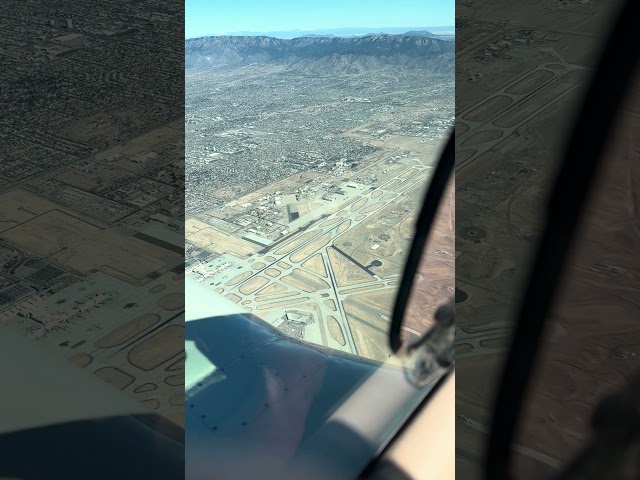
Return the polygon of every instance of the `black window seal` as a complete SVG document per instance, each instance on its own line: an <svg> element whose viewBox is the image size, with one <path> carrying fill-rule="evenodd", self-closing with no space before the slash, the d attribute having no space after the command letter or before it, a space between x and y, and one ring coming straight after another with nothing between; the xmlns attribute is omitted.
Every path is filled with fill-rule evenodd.
<svg viewBox="0 0 640 480"><path fill-rule="evenodd" d="M407 258L405 262L405 267L396 298L389 333L389 342L392 353L397 353L402 346L401 330L409 298L412 292L412 285L426 245L448 181L455 167L455 133L453 130L449 135L448 140L439 158L432 178L424 198L422 207L416 223L416 228L413 241Z"/></svg>

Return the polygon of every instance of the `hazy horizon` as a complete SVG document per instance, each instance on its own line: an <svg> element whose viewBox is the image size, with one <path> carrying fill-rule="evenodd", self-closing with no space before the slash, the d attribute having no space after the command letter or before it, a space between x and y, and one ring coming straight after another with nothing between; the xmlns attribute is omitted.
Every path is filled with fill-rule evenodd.
<svg viewBox="0 0 640 480"><path fill-rule="evenodd" d="M401 34L412 31L428 31L436 35L449 36L455 36L455 26L451 25L443 25L439 26L399 27L349 27L314 29L269 30L260 31L250 30L229 31L225 32L214 32L189 36L185 36L186 39L198 38L214 36L267 36L276 38L287 39L295 38L308 35L347 36L358 36L381 33L388 34Z"/></svg>
<svg viewBox="0 0 640 480"><path fill-rule="evenodd" d="M274 0L268 3L261 0L236 0L232 2L212 2L208 0L185 0L185 38L193 38L226 34L231 35L241 32L274 36L279 33L284 36L311 34L320 34L337 30L352 31L356 34L367 33L361 30L380 30L386 33L400 33L398 29L413 29L417 27L404 27L410 25L448 26L452 31L455 24L455 3L436 0L396 0L392 3L387 0L324 0L320 2L301 2L297 0Z"/></svg>

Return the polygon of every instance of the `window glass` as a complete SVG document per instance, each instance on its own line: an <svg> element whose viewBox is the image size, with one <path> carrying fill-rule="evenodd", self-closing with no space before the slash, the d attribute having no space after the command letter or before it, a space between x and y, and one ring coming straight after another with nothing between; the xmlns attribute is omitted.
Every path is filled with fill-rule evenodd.
<svg viewBox="0 0 640 480"><path fill-rule="evenodd" d="M357 455L373 456L428 391L409 382L403 372L404 362L391 354L388 337L391 315L425 190L454 121L454 53L453 2L396 2L393 9L381 2L323 2L318 4L242 2L214 8L202 2L188 1L185 52L186 259L187 297L187 378L193 362L192 390L187 392L187 432L196 470L200 452L225 451L236 441L264 472L274 472L302 453L330 448L312 434L328 423L333 467L352 464ZM415 307L409 311L405 332L419 337L429 328L434 307L453 294L453 183L448 191L413 294ZM221 458L237 478L241 463ZM337 443L349 440L350 449L336 448ZM210 313L196 313L203 303ZM214 365L207 370L203 357Z"/></svg>
<svg viewBox="0 0 640 480"><path fill-rule="evenodd" d="M279 31L280 20L262 20L263 30L248 32L223 15L218 19L198 4L187 5L187 33L198 37L186 39L186 273L216 295L224 297L294 338L379 361L390 359L387 337L390 316L426 186L454 117L454 52L453 29L435 25L431 30L398 28L309 28L309 32ZM421 334L435 306L453 292L453 232L451 188L444 217L438 224L418 283L425 309L414 312L406 328ZM310 24L311 11L295 19ZM444 10L431 2L421 9ZM203 31L202 14L212 19Z"/></svg>

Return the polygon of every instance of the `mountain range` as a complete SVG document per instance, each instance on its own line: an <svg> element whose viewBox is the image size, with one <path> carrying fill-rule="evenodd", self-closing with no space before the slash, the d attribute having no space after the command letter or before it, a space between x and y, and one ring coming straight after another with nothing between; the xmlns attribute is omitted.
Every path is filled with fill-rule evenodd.
<svg viewBox="0 0 640 480"><path fill-rule="evenodd" d="M228 35L233 36L267 36L286 39L289 39L306 36L361 36L375 33L402 34L409 31L428 31L435 35L453 37L455 30L455 26L422 26L420 27L360 27L336 28L305 30L301 29L295 30L263 31L264 32L250 31L216 32L209 32L199 35L191 35L187 38L192 38L208 36Z"/></svg>
<svg viewBox="0 0 640 480"><path fill-rule="evenodd" d="M418 70L434 73L451 74L454 70L455 43L451 41L441 39L427 31L415 31L402 34L373 34L355 37L309 36L287 39L264 36L216 36L187 39L185 43L185 65L186 69L199 68L227 68L258 64L282 65L292 69L301 70L316 74L356 73L383 68Z"/></svg>

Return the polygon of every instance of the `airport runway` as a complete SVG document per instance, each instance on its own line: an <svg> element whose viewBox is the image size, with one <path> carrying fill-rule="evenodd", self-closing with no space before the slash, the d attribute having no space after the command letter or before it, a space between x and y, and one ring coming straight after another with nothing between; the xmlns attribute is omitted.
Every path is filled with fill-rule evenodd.
<svg viewBox="0 0 640 480"><path fill-rule="evenodd" d="M225 295L234 294L241 298L243 304L258 308L257 315L265 316L268 321L275 311L279 318L287 310L303 304L313 303L319 310L325 321L330 316L337 319L344 334L346 344L343 350L356 354L359 354L343 304L344 300L354 293L360 294L385 290L396 291L399 278L382 278L375 274L375 267L359 266L369 279L340 287L337 275L328 253L329 249L340 250L333 246L339 245L340 240L356 228L366 223L370 217L389 205L396 204L400 196L417 186L425 184L432 167L416 163L408 166L375 190L368 190L342 204L335 212L316 222L307 231L304 227L288 235L289 239L266 252L253 255L254 263L263 263L264 266L254 271L251 276L224 290ZM282 279L292 274L301 270L327 286L307 293L286 283ZM317 254L321 255L322 263L326 272L325 276L302 265ZM258 277L265 277L270 280L264 285L248 294L241 290ZM314 232L309 238L284 254L277 255L276 252L295 242L296 238L309 232ZM317 246L318 248L305 252L302 259L292 262L291 257L304 250L324 236L328 239ZM262 291L275 284L282 287L282 291L265 300ZM336 312L326 305L327 300L332 300L337 308ZM358 267L358 262L351 258L351 263ZM389 321L390 311L387 316L379 316ZM348 260L348 256L342 252L342 257ZM268 256L276 260L265 261ZM290 266L283 269L283 262ZM251 269L251 264L247 263L247 270ZM268 269L271 274L265 274Z"/></svg>

